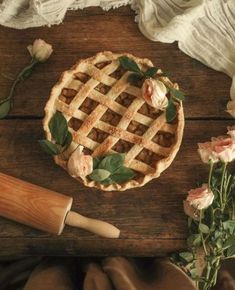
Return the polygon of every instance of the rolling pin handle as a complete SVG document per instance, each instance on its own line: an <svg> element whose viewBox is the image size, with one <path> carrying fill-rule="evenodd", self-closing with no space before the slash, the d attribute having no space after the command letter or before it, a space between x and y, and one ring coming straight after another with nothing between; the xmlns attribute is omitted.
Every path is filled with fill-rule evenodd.
<svg viewBox="0 0 235 290"><path fill-rule="evenodd" d="M69 211L67 215L64 223L70 226L82 228L103 237L108 238L118 238L120 235L120 230L114 226L106 222L98 220L85 217L75 212L71 211Z"/></svg>

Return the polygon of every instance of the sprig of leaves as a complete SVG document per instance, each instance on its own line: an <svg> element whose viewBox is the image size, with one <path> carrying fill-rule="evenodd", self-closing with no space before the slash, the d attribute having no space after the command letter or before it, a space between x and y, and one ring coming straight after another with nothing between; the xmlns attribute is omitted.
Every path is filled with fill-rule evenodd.
<svg viewBox="0 0 235 290"><path fill-rule="evenodd" d="M72 141L72 136L68 129L68 125L66 120L62 113L58 111L56 111L56 112L51 119L49 123L49 127L53 142L46 139L40 140L39 139L39 143L43 150L47 153L51 155L57 155L61 153L68 148Z"/></svg>
<svg viewBox="0 0 235 290"><path fill-rule="evenodd" d="M12 85L8 95L7 97L1 100L0 101L0 119L1 119L5 118L13 107L13 99L16 86L21 82L24 81L30 77L35 67L39 62L37 59L33 58L32 57L30 64L25 67L17 76Z"/></svg>
<svg viewBox="0 0 235 290"><path fill-rule="evenodd" d="M115 153L116 154L112 154L102 157L97 157L93 158L93 171L89 176L90 179L105 185L108 185L114 183L122 183L132 179L135 175L134 171L131 169L124 166L124 164L125 154Z"/></svg>
<svg viewBox="0 0 235 290"><path fill-rule="evenodd" d="M197 289L205 290L209 290L216 284L217 274L222 260L230 257L235 256L235 217L234 213L235 207L235 191L234 187L235 175L229 172L225 164L221 164L215 165L211 164L211 170L210 187L215 196L212 205L200 212L200 219L196 220L189 218L188 220L189 236L187 240L188 250L183 252L175 253L172 256L172 260L187 271L191 278L196 281ZM204 258L205 268L201 277L196 266L197 254L199 249L203 249L204 253Z"/></svg>
<svg viewBox="0 0 235 290"><path fill-rule="evenodd" d="M129 82L134 85L138 84L139 83L143 83L145 79L152 78L157 78L161 77L168 76L168 74L162 73L157 73L159 69L155 67L151 67L144 71L141 70L136 62L132 59L126 56L121 56L120 58L119 56L119 61L122 67L127 70L132 72L128 77L128 82ZM175 118L177 114L177 108L175 102L180 102L185 100L185 97L183 92L174 88L170 87L167 83L164 82L164 83L168 89L170 96L167 108L166 109L166 119L168 123L171 123Z"/></svg>

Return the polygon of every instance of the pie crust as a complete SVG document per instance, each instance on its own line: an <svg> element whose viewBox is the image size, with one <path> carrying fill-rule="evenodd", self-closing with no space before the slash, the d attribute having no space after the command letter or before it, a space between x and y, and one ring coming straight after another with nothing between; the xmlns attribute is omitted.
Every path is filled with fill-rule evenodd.
<svg viewBox="0 0 235 290"><path fill-rule="evenodd" d="M67 150L63 153L54 157L55 162L67 171L67 162L70 155L80 143L84 148L84 153L94 156L104 156L115 152L126 153L124 165L134 170L137 174L134 179L121 184L104 185L93 181L88 177L84 179L76 178L89 187L96 187L106 191L117 190L121 191L131 188L142 186L149 181L159 176L172 162L179 149L182 140L184 124L184 117L182 103L176 103L177 109L177 115L174 121L170 124L166 122L165 112L158 111L147 104L143 98L140 86L131 84L126 80L131 72L123 69L120 65L118 58L124 55L134 60L143 71L154 65L149 59L138 58L128 53L119 54L108 51L99 53L92 57L80 60L71 69L64 72L60 79L52 89L50 97L45 108L45 117L43 121L43 126L46 133L46 137L50 142L52 138L49 128L49 122L56 111L61 111L68 123L69 129L73 137L73 141ZM162 82L173 88L178 89L178 85L172 82L166 77L158 77ZM157 73L161 73L160 69Z"/></svg>

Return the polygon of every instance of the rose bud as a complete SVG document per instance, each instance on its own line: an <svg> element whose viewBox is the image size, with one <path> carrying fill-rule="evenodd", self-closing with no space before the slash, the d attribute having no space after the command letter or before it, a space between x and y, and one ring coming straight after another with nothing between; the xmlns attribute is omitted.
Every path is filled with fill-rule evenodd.
<svg viewBox="0 0 235 290"><path fill-rule="evenodd" d="M150 78L144 81L142 88L142 95L143 97L149 105L159 110L165 110L168 104L168 100L166 96L167 92L167 88L166 87L161 81Z"/></svg>
<svg viewBox="0 0 235 290"><path fill-rule="evenodd" d="M214 195L212 191L209 188L207 184L203 184L202 187L194 189L191 189L188 193L188 195L186 201L192 206L196 209L200 210L208 208L212 203L214 199Z"/></svg>
<svg viewBox="0 0 235 290"><path fill-rule="evenodd" d="M31 56L36 59L40 62L45 62L50 56L53 51L52 46L44 41L45 40L40 39L36 39L33 44L34 45L29 45L27 48L30 53Z"/></svg>
<svg viewBox="0 0 235 290"><path fill-rule="evenodd" d="M93 159L90 155L86 155L82 152L84 147L79 145L76 149L71 155L68 161L68 165L67 163L69 174L73 177L79 177L83 178L92 173L93 169Z"/></svg>

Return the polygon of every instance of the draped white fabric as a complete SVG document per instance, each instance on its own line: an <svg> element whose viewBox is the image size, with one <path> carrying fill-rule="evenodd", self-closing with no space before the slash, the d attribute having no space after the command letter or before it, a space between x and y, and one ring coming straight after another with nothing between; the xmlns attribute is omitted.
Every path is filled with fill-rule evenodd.
<svg viewBox="0 0 235 290"><path fill-rule="evenodd" d="M132 8L137 12L136 20L142 33L148 38L154 41L159 41L169 43L177 41L180 49L190 56L200 61L206 65L216 70L224 72L233 79L233 85L231 88L231 96L235 103L235 0L62 0L0 0L0 24L10 27L20 29L37 26L58 24L62 22L67 10L72 9L82 9L89 6L100 6L106 10L130 4Z"/></svg>

